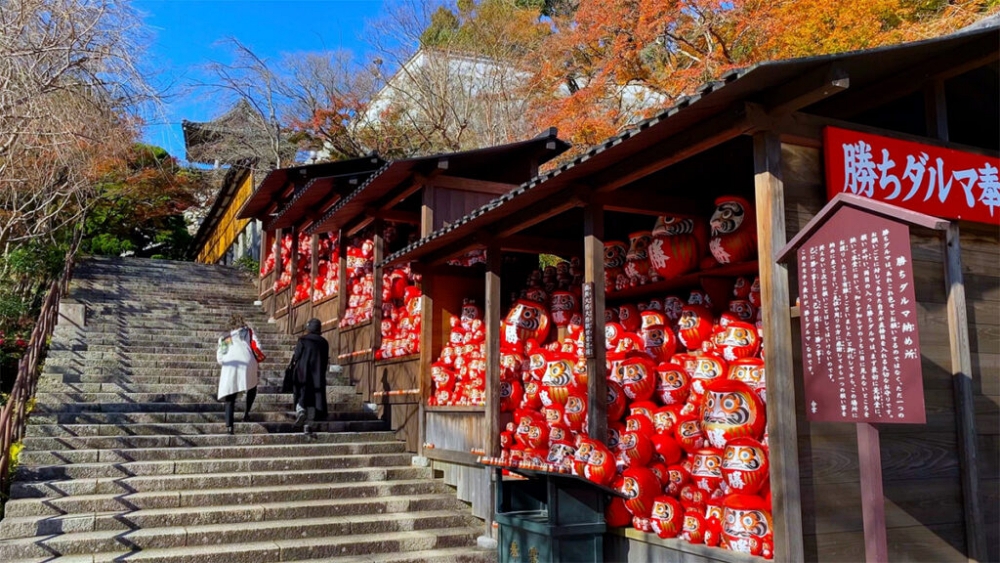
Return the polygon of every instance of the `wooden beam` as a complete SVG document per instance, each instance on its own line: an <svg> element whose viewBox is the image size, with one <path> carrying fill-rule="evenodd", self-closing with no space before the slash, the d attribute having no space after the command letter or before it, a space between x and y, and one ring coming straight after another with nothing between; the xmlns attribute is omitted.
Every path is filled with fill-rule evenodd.
<svg viewBox="0 0 1000 563"><path fill-rule="evenodd" d="M738 136L749 129L744 104L739 104L686 130L661 141L614 165L595 175L589 182L600 192L614 191L639 179Z"/></svg>
<svg viewBox="0 0 1000 563"><path fill-rule="evenodd" d="M434 338L435 334L435 327L440 321L435 315L434 299L435 295L435 273L428 268L415 267L421 275L421 334L420 361L417 375L420 392L418 418L418 443L417 454L424 457L424 445L427 441L426 430L426 410L427 400L431 396L432 388L430 380L431 366L434 361L437 348Z"/></svg>
<svg viewBox="0 0 1000 563"><path fill-rule="evenodd" d="M503 239L565 212L576 207L584 206L585 202L579 195L573 195L567 196L565 191L538 202L497 222L490 230L497 238Z"/></svg>
<svg viewBox="0 0 1000 563"><path fill-rule="evenodd" d="M366 216L348 229L346 232L348 237L354 236L365 228L372 223L376 219L373 217Z"/></svg>
<svg viewBox="0 0 1000 563"><path fill-rule="evenodd" d="M588 379L588 433L590 437L606 444L608 439L607 430L607 401L605 333L604 329L605 289L604 258L604 211L599 204L589 203L585 209L584 236L584 285L593 298L592 313L588 319L584 319L585 327L591 327L592 331L591 343L593 354L589 356L587 361Z"/></svg>
<svg viewBox="0 0 1000 563"><path fill-rule="evenodd" d="M837 127L914 142L997 158L1000 153L989 149L951 142L924 136L915 135L858 124L847 121L798 112L780 117L772 117L762 112L759 107L749 113L753 126L753 131L777 131L782 139L791 138L814 139L818 141L821 137L823 128L829 126Z"/></svg>
<svg viewBox="0 0 1000 563"><path fill-rule="evenodd" d="M421 239L426 237L435 231L434 215L434 205L436 194L436 188L432 185L427 185L422 194L422 202L420 215L419 232Z"/></svg>
<svg viewBox="0 0 1000 563"><path fill-rule="evenodd" d="M770 90L768 95L759 101L768 113L774 115L786 114L811 105L819 101L849 89L850 81L847 71L837 64L829 64L818 68L803 75L777 88Z"/></svg>
<svg viewBox="0 0 1000 563"><path fill-rule="evenodd" d="M439 175L430 182L430 185L441 188L490 194L495 195L504 195L519 186L515 184L480 180L455 176L451 176Z"/></svg>
<svg viewBox="0 0 1000 563"><path fill-rule="evenodd" d="M780 141L775 132L763 132L753 135L758 244L764 339L768 343L767 360L767 419L770 449L770 475L773 505L775 561L804 561L804 547L802 529L795 390L790 311L791 307L787 267L775 261L775 253L786 244L785 214Z"/></svg>
<svg viewBox="0 0 1000 563"><path fill-rule="evenodd" d="M924 90L925 100L925 110L927 130L928 136L947 142L949 138L948 120L944 81L939 79L926 85Z"/></svg>
<svg viewBox="0 0 1000 563"><path fill-rule="evenodd" d="M659 216L668 214L678 216L703 217L706 210L701 208L689 197L684 198L672 196L667 196L648 192L638 193L630 192L597 193L591 198L591 202L602 207L606 211L610 211Z"/></svg>
<svg viewBox="0 0 1000 563"><path fill-rule="evenodd" d="M543 253L552 254L563 257L578 256L584 251L579 239L558 239L519 235L513 235L499 241L500 249L506 252L513 252L535 254Z"/></svg>
<svg viewBox="0 0 1000 563"><path fill-rule="evenodd" d="M925 60L914 66L894 75L870 84L847 95L838 97L823 104L823 113L843 118L857 115L878 107L919 90L930 80L945 80L997 61L996 37L991 33L973 42L955 48L929 60Z"/></svg>
<svg viewBox="0 0 1000 563"><path fill-rule="evenodd" d="M983 517L979 489L977 431L973 387L973 377L965 291L961 260L960 232L957 222L951 222L943 241L945 280L947 295L947 317L957 424L960 476L962 488L967 550L970 561L987 561L988 555L984 540L987 531Z"/></svg>
<svg viewBox="0 0 1000 563"><path fill-rule="evenodd" d="M364 214L368 217L387 221L419 225L421 220L419 213L393 209L368 208Z"/></svg>

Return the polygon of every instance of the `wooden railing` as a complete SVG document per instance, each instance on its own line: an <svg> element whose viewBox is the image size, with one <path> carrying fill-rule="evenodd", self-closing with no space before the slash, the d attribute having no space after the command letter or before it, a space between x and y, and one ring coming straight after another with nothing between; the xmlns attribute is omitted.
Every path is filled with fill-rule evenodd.
<svg viewBox="0 0 1000 563"><path fill-rule="evenodd" d="M27 420L29 400L35 395L40 373L39 366L58 318L59 304L61 297L67 292L80 237L77 234L66 256L65 266L59 280L53 281L46 296L25 352L18 365L17 377L7 401L0 412L0 491L5 499L9 494L11 476L9 470L13 445L23 439Z"/></svg>

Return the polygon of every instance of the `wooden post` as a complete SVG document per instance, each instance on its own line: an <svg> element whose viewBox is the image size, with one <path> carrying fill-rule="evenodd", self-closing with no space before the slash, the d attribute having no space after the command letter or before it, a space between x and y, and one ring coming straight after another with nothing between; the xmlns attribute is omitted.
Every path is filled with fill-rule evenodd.
<svg viewBox="0 0 1000 563"><path fill-rule="evenodd" d="M487 456L498 457L500 452L499 442L500 424L500 342L501 302L501 275L502 257L500 246L494 243L489 245L486 250L487 268L485 276L485 301L484 324L487 328L485 346L486 378L485 436L488 443L482 446ZM492 528L496 506L496 475L491 466L484 466L483 470L491 484L491 490L488 496L485 522L486 526L485 536L492 538Z"/></svg>
<svg viewBox="0 0 1000 563"><path fill-rule="evenodd" d="M290 263L290 278L289 285L285 290L287 296L287 300L285 324L285 330L286 334L294 334L295 330L294 321L294 301L298 277L297 266L298 268L298 250L300 233L297 227L291 228L292 243L289 257Z"/></svg>
<svg viewBox="0 0 1000 563"><path fill-rule="evenodd" d="M602 206L590 202L585 208L584 239L584 279L585 293L589 291L593 298L592 317L584 319L585 328L588 324L593 328L593 355L587 359L588 387L588 433L591 438L607 444L607 408L606 357L604 325L605 305L604 242L604 211Z"/></svg>
<svg viewBox="0 0 1000 563"><path fill-rule="evenodd" d="M385 255L385 243L383 233L385 224L382 219L376 218L373 223L374 233L374 245L372 274L373 278L373 308L371 316L372 322L371 328L372 332L371 349L373 358L376 351L380 349L382 340L381 333L382 309L382 290L383 283L381 263ZM373 368L372 373L374 378L375 371Z"/></svg>
<svg viewBox="0 0 1000 563"><path fill-rule="evenodd" d="M980 505L978 467L977 435L973 391L971 356L964 282L961 267L960 234L957 222L952 222L945 234L943 244L945 279L947 294L947 314L956 412L958 427L958 445L964 508L967 552L970 561L985 560L988 556L984 542L985 526Z"/></svg>
<svg viewBox="0 0 1000 563"><path fill-rule="evenodd" d="M335 337L334 354L337 355L344 353L341 349L340 322L344 317L348 297L347 274L347 246L346 233L341 229L339 229L337 242L339 249L338 282L337 331ZM351 376L349 381L349 385L355 385L356 383Z"/></svg>
<svg viewBox="0 0 1000 563"><path fill-rule="evenodd" d="M436 325L440 320L435 315L434 299L435 295L435 280L432 272L420 263L414 262L412 268L421 274L421 328L420 357L418 371L418 386L420 390L418 412L418 443L417 452L418 456L424 457L425 453L423 444L426 443L426 405L431 393L430 376L436 345L435 339Z"/></svg>
<svg viewBox="0 0 1000 563"><path fill-rule="evenodd" d="M318 251L319 245L318 241L319 239L319 234L313 234L310 238L311 256L309 288L308 296L310 304L310 319L312 316L313 298L314 294L319 263Z"/></svg>
<svg viewBox="0 0 1000 563"><path fill-rule="evenodd" d="M861 495L865 543L866 563L888 563L885 514L879 432L873 424L859 422L856 426L858 445Z"/></svg>
<svg viewBox="0 0 1000 563"><path fill-rule="evenodd" d="M425 185L422 194L420 233L421 238L426 237L434 231L434 203L436 188L432 185Z"/></svg>
<svg viewBox="0 0 1000 563"><path fill-rule="evenodd" d="M775 261L775 255L787 242L785 224L784 193L781 166L781 145L777 133L767 131L753 135L759 262L764 339L767 344L767 419L770 449L770 476L773 504L772 508L774 527L774 552L776 561L804 561L804 550L801 519L801 508L793 356L790 313L791 308L787 267Z"/></svg>

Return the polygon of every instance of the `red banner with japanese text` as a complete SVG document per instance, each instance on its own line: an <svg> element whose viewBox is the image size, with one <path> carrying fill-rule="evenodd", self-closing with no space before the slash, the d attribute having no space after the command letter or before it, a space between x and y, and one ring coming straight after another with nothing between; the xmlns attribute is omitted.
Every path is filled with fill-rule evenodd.
<svg viewBox="0 0 1000 563"><path fill-rule="evenodd" d="M828 199L844 192L880 201L936 217L965 220L996 225L1000 223L1000 181L998 177L1000 159L992 157L828 126L824 131L824 146Z"/></svg>

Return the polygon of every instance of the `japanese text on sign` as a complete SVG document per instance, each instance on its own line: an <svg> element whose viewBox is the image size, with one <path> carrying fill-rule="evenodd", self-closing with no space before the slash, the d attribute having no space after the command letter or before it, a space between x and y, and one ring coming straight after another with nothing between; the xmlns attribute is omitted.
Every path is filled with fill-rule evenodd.
<svg viewBox="0 0 1000 563"><path fill-rule="evenodd" d="M1000 159L955 150L832 127L824 129L828 197L832 199L838 193L848 193L893 204L904 208L934 216L1000 225Z"/></svg>
<svg viewBox="0 0 1000 563"><path fill-rule="evenodd" d="M799 281L805 392L807 418L811 421L901 423L925 423L922 375L908 228L903 224L845 206L839 210L798 249Z"/></svg>

